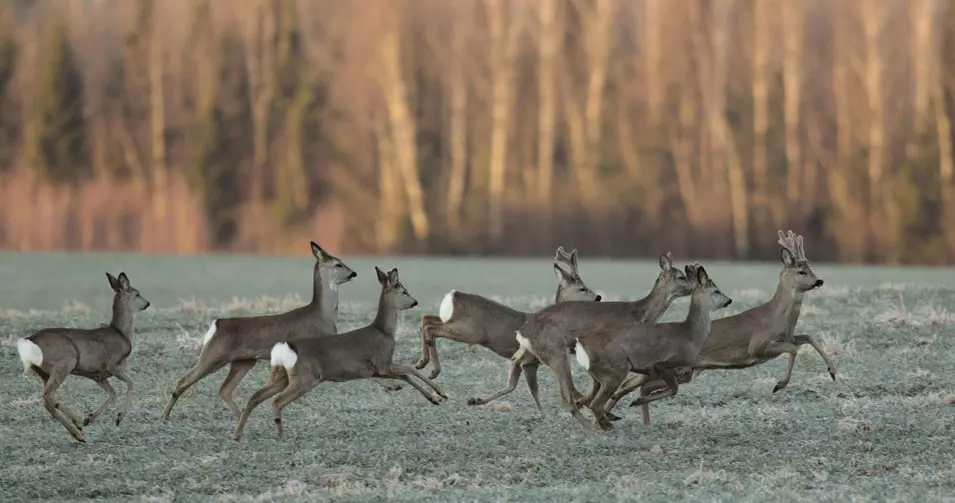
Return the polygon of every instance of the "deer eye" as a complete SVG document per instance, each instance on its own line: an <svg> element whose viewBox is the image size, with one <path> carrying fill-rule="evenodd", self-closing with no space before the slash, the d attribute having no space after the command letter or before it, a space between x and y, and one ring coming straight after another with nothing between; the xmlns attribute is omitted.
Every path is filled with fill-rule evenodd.
<svg viewBox="0 0 955 503"><path fill-rule="evenodd" d="M809 274L804 270L800 270L799 269L798 274L803 276Z"/></svg>

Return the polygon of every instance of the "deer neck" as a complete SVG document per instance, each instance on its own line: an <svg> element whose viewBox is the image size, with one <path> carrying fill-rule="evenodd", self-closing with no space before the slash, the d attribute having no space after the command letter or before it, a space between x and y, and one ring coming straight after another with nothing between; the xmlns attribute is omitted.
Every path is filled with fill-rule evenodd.
<svg viewBox="0 0 955 503"><path fill-rule="evenodd" d="M689 310L684 323L689 327L694 347L701 348L710 334L712 323L711 311L702 305L702 292L694 292L692 296Z"/></svg>
<svg viewBox="0 0 955 503"><path fill-rule="evenodd" d="M134 321L134 313L123 303L118 295L114 296L112 311L112 317L110 322L110 326L115 328L130 340L132 336Z"/></svg>
<svg viewBox="0 0 955 503"><path fill-rule="evenodd" d="M785 328L787 332L793 329L798 317L804 294L786 287L781 280L777 287L775 294L769 302L770 308L771 323L773 327Z"/></svg>
<svg viewBox="0 0 955 503"><path fill-rule="evenodd" d="M395 306L387 301L386 297L382 295L379 300L378 310L374 321L373 326L389 336L393 337L396 331L397 320L399 309Z"/></svg>
<svg viewBox="0 0 955 503"><path fill-rule="evenodd" d="M673 299L666 291L666 287L655 284L653 288L646 297L637 302L645 305L644 316L645 321L650 322L655 322L665 313Z"/></svg>

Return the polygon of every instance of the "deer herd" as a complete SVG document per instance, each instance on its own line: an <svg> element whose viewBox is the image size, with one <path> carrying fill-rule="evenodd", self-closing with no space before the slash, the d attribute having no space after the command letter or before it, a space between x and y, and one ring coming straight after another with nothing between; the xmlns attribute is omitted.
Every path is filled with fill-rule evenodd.
<svg viewBox="0 0 955 503"><path fill-rule="evenodd" d="M357 277L357 273L313 242L311 248L315 258L312 301L300 308L274 315L214 319L205 334L196 364L176 383L161 418L168 421L176 402L193 384L228 365L229 371L217 393L237 418L233 439L239 440L252 409L270 398L278 437L283 436L282 409L322 383L371 379L390 392L402 389L395 381L405 381L436 406L448 397L434 381L442 371L436 341L441 338L485 347L509 362L507 385L487 396L467 399L469 405L484 405L514 391L523 375L535 405L540 409L537 372L542 363L554 373L563 407L587 430L610 429L620 417L611 412L621 398L640 388L640 396L629 405L641 407L644 424L650 424L649 403L672 396L706 369L743 369L788 354L786 375L776 383L773 393L788 385L799 347L808 343L823 358L834 380L837 367L811 335L795 333L804 294L824 284L811 270L800 235L778 231L782 267L776 292L769 301L733 316L713 319L713 312L732 304L702 265L694 263L675 268L670 252L659 257L660 272L648 295L633 302L605 302L581 280L576 249L568 253L559 246L552 266L558 282L554 304L532 313L516 310L480 295L452 290L441 301L437 315L421 316L422 357L413 366L394 362L395 338L399 313L418 304L399 278L397 268L387 272L375 268L381 288L376 315L370 324L342 334L337 333L338 287ZM33 371L43 382L42 401L45 408L77 441L84 441L83 429L114 403L117 395L107 379L113 376L127 385L114 422L119 426L133 399L134 385L125 366L132 351L134 314L151 306L123 273L116 277L106 273L114 295L110 325L94 329L46 328L16 342L26 375ZM83 418L59 401L56 391L70 374L90 378L108 395L104 404ZM232 398L238 384L260 360L269 360L272 369L265 385L253 393L242 411ZM657 323L675 298L690 296L690 308L683 322ZM575 388L571 368L572 357L592 377L592 387L586 397ZM594 422L580 413L583 406L592 411ZM418 372L431 364L430 376Z"/></svg>

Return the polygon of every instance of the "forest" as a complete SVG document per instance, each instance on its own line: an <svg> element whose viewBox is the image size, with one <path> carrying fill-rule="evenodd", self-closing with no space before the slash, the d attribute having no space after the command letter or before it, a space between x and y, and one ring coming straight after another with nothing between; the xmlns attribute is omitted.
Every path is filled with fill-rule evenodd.
<svg viewBox="0 0 955 503"><path fill-rule="evenodd" d="M955 261L955 0L158 0L11 0L0 3L0 248L16 250L105 250L184 254L217 251L305 255L309 239L337 252L445 255L542 255L562 243L588 257L651 257L670 249L677 257L777 260L776 228L804 233L810 259L851 263L946 264Z"/></svg>

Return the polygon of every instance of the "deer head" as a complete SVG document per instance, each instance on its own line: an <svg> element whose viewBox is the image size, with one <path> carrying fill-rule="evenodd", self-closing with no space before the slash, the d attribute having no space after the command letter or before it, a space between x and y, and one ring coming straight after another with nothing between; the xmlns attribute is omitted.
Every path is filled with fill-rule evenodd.
<svg viewBox="0 0 955 503"><path fill-rule="evenodd" d="M394 268L386 274L376 266L375 268L378 280L382 287L382 297L388 304L396 307L400 310L409 309L415 307L418 303L409 293L399 280L397 268Z"/></svg>
<svg viewBox="0 0 955 503"><path fill-rule="evenodd" d="M687 275L683 271L673 267L671 251L659 256L659 263L661 271L654 285L654 290L661 289L665 292L668 299L670 299L687 296L692 293L694 284L692 279L688 279Z"/></svg>
<svg viewBox="0 0 955 503"><path fill-rule="evenodd" d="M114 306L120 306L129 312L134 313L147 309L150 305L149 301L142 297L139 291L130 285L127 275L122 271L118 278L113 276L108 272L106 273L110 286L115 293L114 300Z"/></svg>
<svg viewBox="0 0 955 503"><path fill-rule="evenodd" d="M686 276L694 280L693 285L694 291L696 295L700 295L701 305L706 310L713 311L727 307L732 303L732 299L721 292L719 288L708 275L704 268L696 262L685 267Z"/></svg>
<svg viewBox="0 0 955 503"><path fill-rule="evenodd" d="M805 253L802 236L795 234L790 230L786 236L780 229L778 233L780 247L780 258L783 265L783 269L780 275L780 283L793 292L805 292L822 286L825 282L816 276L812 270Z"/></svg>
<svg viewBox="0 0 955 503"><path fill-rule="evenodd" d="M314 256L317 260L315 267L315 281L317 283L323 280L328 282L333 285L339 285L347 282L357 277L357 273L347 266L338 258L330 254L324 250L314 242L311 242L311 249Z"/></svg>
<svg viewBox="0 0 955 503"><path fill-rule="evenodd" d="M568 301L600 301L602 297L593 291L585 284L580 276L577 261L577 249L567 254L561 245L557 250L554 261L554 269L558 282L558 289L556 298L557 302ZM566 265L566 268L560 266L560 264Z"/></svg>

